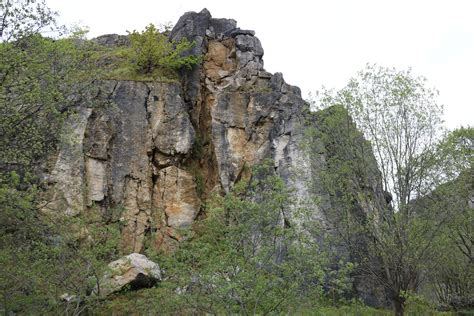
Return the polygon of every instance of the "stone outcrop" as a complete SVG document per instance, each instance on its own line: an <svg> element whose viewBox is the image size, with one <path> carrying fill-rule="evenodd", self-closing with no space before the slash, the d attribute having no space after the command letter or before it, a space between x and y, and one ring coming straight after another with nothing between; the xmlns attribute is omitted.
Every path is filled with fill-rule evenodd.
<svg viewBox="0 0 474 316"><path fill-rule="evenodd" d="M97 81L94 88L65 129L75 140L61 145L55 168L52 172L55 201L50 208L72 217L87 212L95 212L107 222L121 221L121 250L126 253L143 251L146 245L165 251L173 251L184 237L182 229L192 229L194 221L201 216L203 202L213 193L226 194L242 177L248 177L250 168L268 158L272 160L275 169L303 201L316 193L324 203L310 206L315 221L326 222L323 207L329 207L331 202L327 193L320 186L316 191L312 185L325 164L326 154L323 150L309 159L302 146L307 125L316 123L307 120L308 106L302 98L300 89L286 83L280 73L271 74L265 71L263 62L264 50L254 31L240 29L234 20L213 18L207 10L185 13L170 33L170 39L178 41L183 38L196 42L191 53L202 55L202 62L190 70L182 69L178 82L146 82L119 80ZM128 45L125 37L108 35L95 39L96 43L107 46ZM288 222L292 220L290 210L284 214Z"/></svg>
<svg viewBox="0 0 474 316"><path fill-rule="evenodd" d="M85 165L83 150L84 134L92 109L84 107L79 109L76 114L65 124L63 133L67 135L66 139L62 142L56 162L50 178L55 185L52 195L51 202L46 205L45 210L52 212L58 211L68 216L75 216L81 213L85 209L84 200L84 187Z"/></svg>
<svg viewBox="0 0 474 316"><path fill-rule="evenodd" d="M200 209L200 205L201 201L197 195L195 182L191 174L174 166L169 166L159 171L158 180L155 186L154 197L154 202L157 207L162 207L167 219L168 226L175 228L183 228L191 226Z"/></svg>
<svg viewBox="0 0 474 316"><path fill-rule="evenodd" d="M137 253L132 253L108 264L108 269L99 281L97 285L92 292L102 298L104 298L114 293L119 292L126 287L136 290L137 289L151 287L162 280L160 267L154 262L150 260L145 256Z"/></svg>

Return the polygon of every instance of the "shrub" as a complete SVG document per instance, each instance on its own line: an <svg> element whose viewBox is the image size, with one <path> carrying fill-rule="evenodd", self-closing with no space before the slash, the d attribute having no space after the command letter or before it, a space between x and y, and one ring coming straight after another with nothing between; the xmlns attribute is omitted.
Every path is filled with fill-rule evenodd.
<svg viewBox="0 0 474 316"><path fill-rule="evenodd" d="M153 24L149 24L144 31L140 32L134 31L129 33L132 49L132 63L136 71L140 73L150 74L157 70L166 71L179 69L183 67L190 68L199 61L199 57L194 55L186 54L193 47L195 43L191 42L184 38L178 42L169 41L168 37L157 29Z"/></svg>

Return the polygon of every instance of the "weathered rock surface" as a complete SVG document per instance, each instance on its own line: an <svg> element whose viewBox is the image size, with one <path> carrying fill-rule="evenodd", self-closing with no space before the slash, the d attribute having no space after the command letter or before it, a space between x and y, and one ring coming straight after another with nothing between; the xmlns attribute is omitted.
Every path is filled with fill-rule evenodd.
<svg viewBox="0 0 474 316"><path fill-rule="evenodd" d="M45 210L54 212L60 210L61 213L71 217L80 214L84 207L84 180L85 166L83 152L83 146L85 130L92 111L91 109L84 107L78 110L77 114L70 118L63 127L63 134L67 135L59 147L59 153L53 170L51 174L51 181L56 185L52 195L51 202L46 205Z"/></svg>
<svg viewBox="0 0 474 316"><path fill-rule="evenodd" d="M130 40L129 40L128 36L115 34L106 34L93 39L94 42L100 45L102 45L108 47L126 46L130 44Z"/></svg>
<svg viewBox="0 0 474 316"><path fill-rule="evenodd" d="M149 120L154 146L159 152L165 155L172 156L181 155L189 153L194 142L195 132L190 120L188 110L181 96L182 92L181 87L177 84L172 84L152 83L151 90L146 105L148 110Z"/></svg>
<svg viewBox="0 0 474 316"><path fill-rule="evenodd" d="M326 134L326 142L335 136L345 138L338 130L323 130L316 116L310 114L299 88L286 83L281 73L272 74L264 70L264 50L254 31L239 29L235 20L215 18L205 9L200 12L188 12L181 17L169 36L176 41L185 38L196 43L190 53L202 56L202 62L191 69L183 69L179 75L179 82L145 82L122 80L107 80L97 81L90 93L64 127L65 141L60 145L54 169L51 173L52 201L46 206L47 211L72 216L94 214L106 224L120 222L121 232L120 252L132 254L111 264L112 273L104 276L100 291L100 296L107 296L129 285L133 287L148 286L160 280L160 268L140 254L147 246L166 253L175 250L193 228L193 223L204 216L202 206L213 193L225 194L241 179L249 176L250 167L270 158L276 171L293 190L300 202L311 211L308 220L316 222L328 230L334 229L338 208L337 200L325 189L321 177L326 171L334 154L332 141L325 143L318 137L307 138L308 128ZM370 213L374 207L371 203L385 203L374 158L366 168L367 174L353 179L358 189L370 192L371 200L358 199L358 192L354 192L354 211L360 214ZM129 45L127 36L105 35L94 40L97 44L112 47ZM289 209L281 211L284 222L303 226ZM355 284L362 296L374 297L363 281ZM307 151L308 140L312 148L311 158Z"/></svg>
<svg viewBox="0 0 474 316"><path fill-rule="evenodd" d="M263 61L264 50L255 32L238 28L234 20L213 18L206 9L198 13L190 11L182 16L170 34L172 40L188 39L195 42L192 53L202 55L202 63L180 73L180 82L147 82L106 80L97 82L89 100L84 100L76 118L68 125L74 141L61 147L52 178L55 184L54 195L59 202L53 205L56 211L72 216L91 211L101 215L105 222L120 220L122 225L121 250L126 253L143 251L146 244L164 251L173 251L183 238L179 231L183 229L192 229L193 223L202 211L201 206L211 194L228 192L240 178L247 177L249 168L267 158L271 159L276 170L294 190L301 201L309 201L312 195L317 195L322 202L317 205L309 203L313 220L326 223L325 208L331 207L331 199L318 182L318 173L325 169L327 153L323 150L310 159L302 148L308 124L315 127L318 123L307 119L308 108L301 96L300 89L286 83L280 73L271 74L265 71ZM113 34L95 39L99 45L112 46L127 45L125 38ZM290 209L283 214L286 220L293 221Z"/></svg>
<svg viewBox="0 0 474 316"><path fill-rule="evenodd" d="M168 226L175 228L182 228L189 227L193 222L200 209L201 202L196 191L196 185L192 176L186 171L173 166L169 166L159 171L158 180L155 185L153 194L154 200L154 204L157 208L162 207L166 216L166 222Z"/></svg>
<svg viewBox="0 0 474 316"><path fill-rule="evenodd" d="M158 264L150 260L145 256L137 253L132 253L108 264L108 270L100 280L99 285L94 288L93 292L100 297L104 298L114 293L119 292L126 287L128 287L133 290L150 287L161 281L161 271Z"/></svg>

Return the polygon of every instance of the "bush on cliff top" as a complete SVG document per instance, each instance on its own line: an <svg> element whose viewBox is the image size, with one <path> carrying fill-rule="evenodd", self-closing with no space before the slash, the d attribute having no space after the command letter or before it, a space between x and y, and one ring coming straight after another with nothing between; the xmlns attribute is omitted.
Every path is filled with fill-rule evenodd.
<svg viewBox="0 0 474 316"><path fill-rule="evenodd" d="M141 73L150 74L157 70L176 70L185 67L190 68L198 62L199 58L193 55L184 55L194 46L194 42L190 42L185 38L177 42L169 41L167 36L156 28L153 24L149 24L144 31L140 32L135 31L129 32L129 36L131 43L132 50L131 61L137 72Z"/></svg>
<svg viewBox="0 0 474 316"><path fill-rule="evenodd" d="M135 30L128 35L129 40L129 44L114 47L96 46L93 56L102 72L101 77L106 79L129 80L147 81L162 80L173 80L177 78L177 71L183 68L189 69L200 61L200 56L192 55L190 51L195 44L189 41L185 38L179 41L170 41L167 35L169 27L162 29L150 24L143 31L139 32Z"/></svg>

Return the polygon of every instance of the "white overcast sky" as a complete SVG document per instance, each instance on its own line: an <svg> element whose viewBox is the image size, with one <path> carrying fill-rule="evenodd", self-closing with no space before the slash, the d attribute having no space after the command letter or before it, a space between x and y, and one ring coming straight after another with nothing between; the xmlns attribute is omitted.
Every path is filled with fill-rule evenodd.
<svg viewBox="0 0 474 316"><path fill-rule="evenodd" d="M241 28L255 30L265 50L264 60L266 69L271 72L282 72L286 81L301 88L305 98L307 93L324 87L339 89L368 62L399 69L411 67L415 74L426 76L429 85L437 88L440 92L439 101L445 105L445 121L449 128L474 124L474 1L448 0L443 1L401 0L392 1L378 0L371 1L361 0L354 1L330 0L323 1L299 0L272 1L240 0L227 1L222 0L46 0L47 4L60 13L60 22L67 24L79 24L90 29L89 37L112 33L126 34L126 30L141 30L149 23L175 23L185 11L199 11L206 7L215 18L234 18Z"/></svg>

